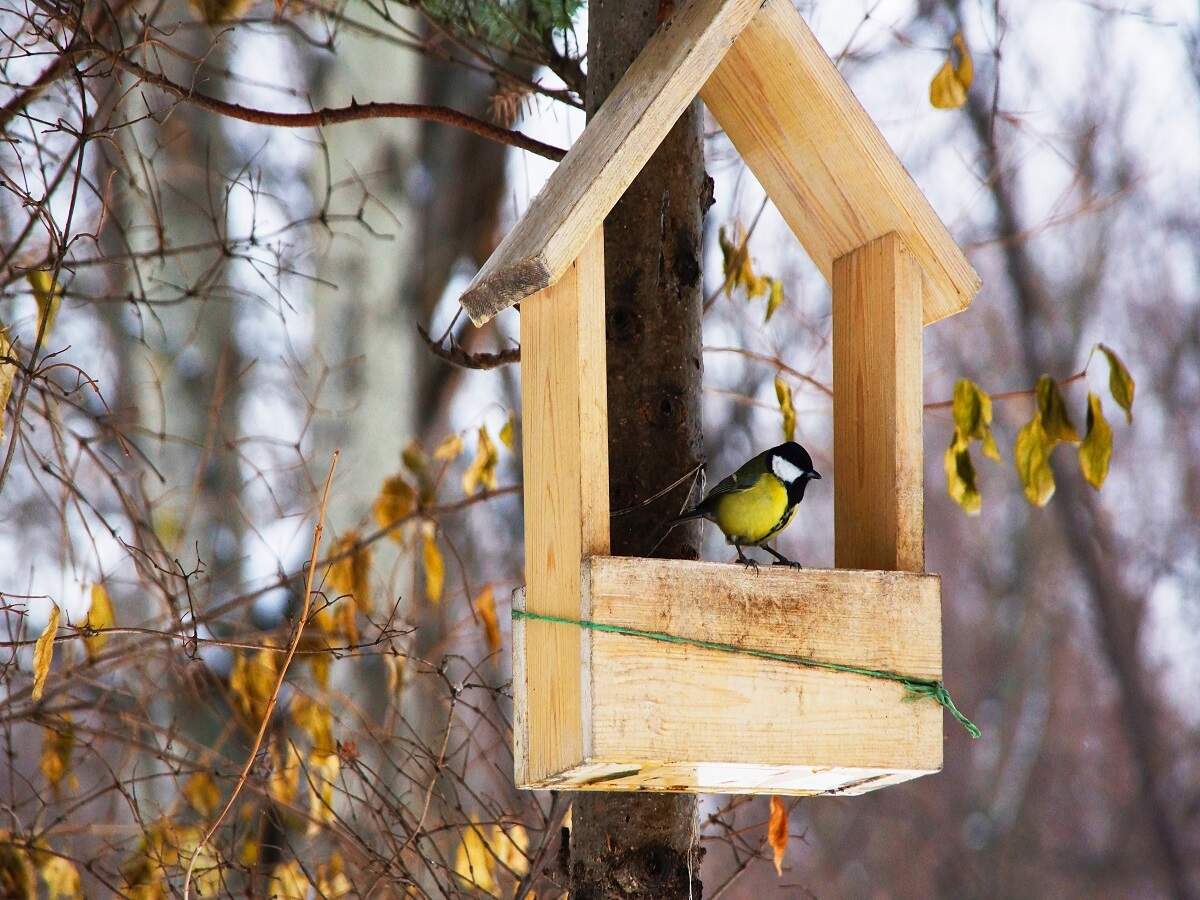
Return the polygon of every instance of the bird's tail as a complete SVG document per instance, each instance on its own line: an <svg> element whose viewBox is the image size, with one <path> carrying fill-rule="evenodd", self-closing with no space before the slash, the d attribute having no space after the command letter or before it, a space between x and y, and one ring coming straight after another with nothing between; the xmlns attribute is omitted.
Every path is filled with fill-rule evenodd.
<svg viewBox="0 0 1200 900"><path fill-rule="evenodd" d="M701 510L699 506L695 506L685 510L668 522L666 527L668 532L678 525L690 520L701 518L705 518L707 514L705 511Z"/></svg>

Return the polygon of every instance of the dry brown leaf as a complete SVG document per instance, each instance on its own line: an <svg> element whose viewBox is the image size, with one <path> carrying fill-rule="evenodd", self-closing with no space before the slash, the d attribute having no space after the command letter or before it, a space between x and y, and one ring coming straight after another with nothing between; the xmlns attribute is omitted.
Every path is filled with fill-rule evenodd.
<svg viewBox="0 0 1200 900"><path fill-rule="evenodd" d="M45 683L50 670L54 651L54 642L60 619L60 608L52 602L50 614L45 628L35 643L33 659L33 666L34 682L32 692L32 700L36 702L40 700L43 694Z"/></svg>
<svg viewBox="0 0 1200 900"><path fill-rule="evenodd" d="M768 827L768 842L773 851L775 868L778 876L782 877L782 862L786 851L788 840L788 815L787 810L779 796L772 795L770 802L770 817Z"/></svg>

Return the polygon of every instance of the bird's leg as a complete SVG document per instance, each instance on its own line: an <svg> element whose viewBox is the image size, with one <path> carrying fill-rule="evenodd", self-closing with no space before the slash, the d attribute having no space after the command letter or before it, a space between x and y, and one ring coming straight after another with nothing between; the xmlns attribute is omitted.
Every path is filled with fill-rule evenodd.
<svg viewBox="0 0 1200 900"><path fill-rule="evenodd" d="M803 568L801 564L792 560L763 543L762 547L776 559L776 565L780 564L797 568Z"/></svg>
<svg viewBox="0 0 1200 900"><path fill-rule="evenodd" d="M746 556L743 551L741 545L735 544L735 548L737 552L737 561L751 569L758 569L758 562Z"/></svg>

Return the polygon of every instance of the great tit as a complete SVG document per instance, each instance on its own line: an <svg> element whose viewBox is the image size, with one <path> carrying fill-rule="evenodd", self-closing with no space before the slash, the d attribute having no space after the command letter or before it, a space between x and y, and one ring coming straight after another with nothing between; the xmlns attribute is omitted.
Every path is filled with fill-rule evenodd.
<svg viewBox="0 0 1200 900"><path fill-rule="evenodd" d="M743 552L743 546L760 546L772 555L778 563L795 566L799 565L766 544L790 524L803 497L808 481L822 477L814 468L810 454L797 442L786 442L757 455L715 486L700 503L680 514L671 524L697 518L709 519L719 527L729 543L736 548L739 563L754 564Z"/></svg>

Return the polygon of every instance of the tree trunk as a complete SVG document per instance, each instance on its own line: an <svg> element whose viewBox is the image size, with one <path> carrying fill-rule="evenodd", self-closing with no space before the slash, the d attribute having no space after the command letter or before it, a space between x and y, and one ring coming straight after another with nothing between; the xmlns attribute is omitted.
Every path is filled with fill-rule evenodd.
<svg viewBox="0 0 1200 900"><path fill-rule="evenodd" d="M701 397L702 219L711 201L711 182L704 172L700 106L697 101L688 109L604 223L611 509L628 508L674 481L702 461ZM571 845L573 898L654 898L701 896L696 797L692 795L581 793L575 796ZM657 26L660 9L658 0L596 0L589 7L587 112L593 115ZM611 521L613 554L647 555L661 535L664 523L683 506L687 484L643 509ZM680 527L656 549L658 557L697 558L698 530Z"/></svg>

